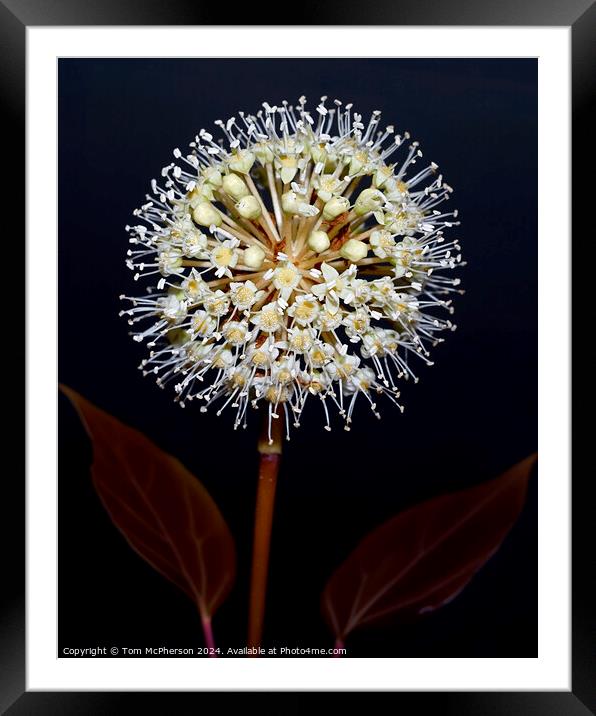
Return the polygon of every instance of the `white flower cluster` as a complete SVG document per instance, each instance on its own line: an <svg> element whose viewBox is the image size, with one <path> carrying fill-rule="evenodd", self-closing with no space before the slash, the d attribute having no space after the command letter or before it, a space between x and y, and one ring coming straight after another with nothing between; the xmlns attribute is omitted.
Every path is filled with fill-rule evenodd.
<svg viewBox="0 0 596 716"><path fill-rule="evenodd" d="M414 377L412 358L430 364L428 348L440 341L439 332L455 328L449 319L437 317L432 309L452 310L448 297L460 280L441 275L461 262L459 243L444 238L444 230L457 224L457 211L442 212L436 208L452 193L433 162L416 171L423 153L407 134L395 136L393 127L379 128L380 113L375 111L366 124L351 104L326 106L326 97L311 114L303 97L296 106L263 104L263 110L216 122L223 136L218 140L202 129L185 154L174 149L175 161L163 169L144 205L133 213L142 223L127 227L132 245L126 262L137 278L151 276L160 277L143 297L121 296L131 304L123 313L135 328L134 339L147 342L150 352L140 368L156 375L159 386L172 382L180 405L198 399L204 411L217 402L218 414L229 405L235 410L235 427L246 426L248 407L267 404L270 425L285 406L286 433L291 422L297 426L308 395L319 397L327 430L331 428L329 406L335 405L349 430L356 398L362 394L377 417L376 394L384 394L398 406L398 379ZM393 164L393 157L404 146L406 155Z"/></svg>

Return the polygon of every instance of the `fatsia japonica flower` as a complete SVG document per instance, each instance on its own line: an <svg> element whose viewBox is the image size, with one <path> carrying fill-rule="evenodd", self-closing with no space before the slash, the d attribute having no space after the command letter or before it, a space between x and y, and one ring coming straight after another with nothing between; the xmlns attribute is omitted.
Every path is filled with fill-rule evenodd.
<svg viewBox="0 0 596 716"><path fill-rule="evenodd" d="M246 426L250 406L267 405L270 425L283 404L287 437L291 423L298 427L305 402L311 396L320 402L325 428L331 429L331 408L336 409L349 431L358 397L378 416L377 397L382 394L399 407L399 380L416 377L416 362L431 364L428 350L442 340L441 331L454 329L450 296L460 281L445 274L462 262L457 240L444 238L444 231L457 224L457 212L437 209L452 193L434 163L423 162L420 147L408 134L396 135L392 126L381 129L378 110L365 122L349 103L327 106L325 97L312 113L302 97L295 106L283 103L216 123L220 139L203 129L185 151L174 149L175 161L162 169L160 181L152 180L152 194L135 214L140 223L127 227L132 245L126 261L136 280L148 278L152 283L142 297L121 296L130 303L124 311L138 341L146 341L150 352L140 365L145 374L155 374L160 387L172 383L180 406L199 401L202 411L233 409L235 427Z"/></svg>

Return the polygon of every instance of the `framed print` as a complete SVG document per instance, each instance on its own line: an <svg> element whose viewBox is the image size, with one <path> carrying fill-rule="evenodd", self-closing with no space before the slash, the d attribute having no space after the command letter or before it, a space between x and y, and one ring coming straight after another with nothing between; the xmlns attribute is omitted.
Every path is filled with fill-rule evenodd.
<svg viewBox="0 0 596 716"><path fill-rule="evenodd" d="M398 26L389 9L362 24L355 9L349 25L227 26L180 2L164 13L107 5L84 20L81 8L64 3L49 9L16 3L2 7L8 73L3 90L18 137L26 121L27 371L26 592L18 553L7 620L4 707L8 713L122 712L146 698L184 713L208 692L288 692L388 691L399 707L421 701L450 713L588 713L593 707L589 672L591 601L582 563L575 560L571 599L570 351L571 120L576 142L588 129L593 8L553 9L542 18L534 8L458 10L445 27L445 4L430 18L409 4ZM589 501L574 485L573 536L584 542ZM572 202L584 202L581 184Z"/></svg>

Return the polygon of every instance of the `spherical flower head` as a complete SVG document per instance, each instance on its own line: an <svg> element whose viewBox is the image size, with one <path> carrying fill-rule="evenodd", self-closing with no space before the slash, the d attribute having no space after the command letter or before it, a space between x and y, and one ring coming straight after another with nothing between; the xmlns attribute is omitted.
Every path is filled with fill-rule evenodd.
<svg viewBox="0 0 596 716"><path fill-rule="evenodd" d="M145 341L151 351L140 367L147 374L156 375L159 386L173 385L175 399L182 406L197 400L204 412L213 405L233 412L235 427L246 426L251 410L264 404L271 420L284 413L288 435L291 424L297 426L308 398L320 403L324 427L331 430L333 408L349 430L358 398L378 417L377 396L385 396L399 408L399 382L416 378L416 361L431 365L430 349L442 340L440 333L455 328L448 318L453 309L450 295L459 291L459 280L448 273L462 263L458 242L444 234L457 225L457 212L437 208L452 195L435 163L426 163L417 142L380 125L380 113L374 111L367 121L349 105L320 103L310 112L303 97L294 107L285 102L215 123L224 136L220 139L202 128L184 153L174 150L176 162L168 164L151 184L153 197L133 213L140 223L127 227L131 246L126 261L136 280L147 277L149 283L144 297L121 296L130 303L124 311L137 342Z"/></svg>

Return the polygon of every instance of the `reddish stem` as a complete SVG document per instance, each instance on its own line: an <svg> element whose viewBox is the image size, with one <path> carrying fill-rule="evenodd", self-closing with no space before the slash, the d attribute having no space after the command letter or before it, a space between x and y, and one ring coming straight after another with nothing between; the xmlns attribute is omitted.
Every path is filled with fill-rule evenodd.
<svg viewBox="0 0 596 716"><path fill-rule="evenodd" d="M260 461L255 513L253 553L250 593L248 643L249 647L260 647L262 639L269 558L273 515L277 478L281 456L282 443L283 417L272 420L271 443L268 439L268 415L264 425L263 432L259 441L258 449L261 455Z"/></svg>
<svg viewBox="0 0 596 716"><path fill-rule="evenodd" d="M343 641L339 638L337 638L334 645L334 649L341 649L345 648L345 645ZM341 653L334 653L333 656L335 658L339 658L343 656L343 654Z"/></svg>
<svg viewBox="0 0 596 716"><path fill-rule="evenodd" d="M206 646L208 650L208 654L210 658L217 658L216 648L214 638L210 616L201 609L201 622Z"/></svg>

